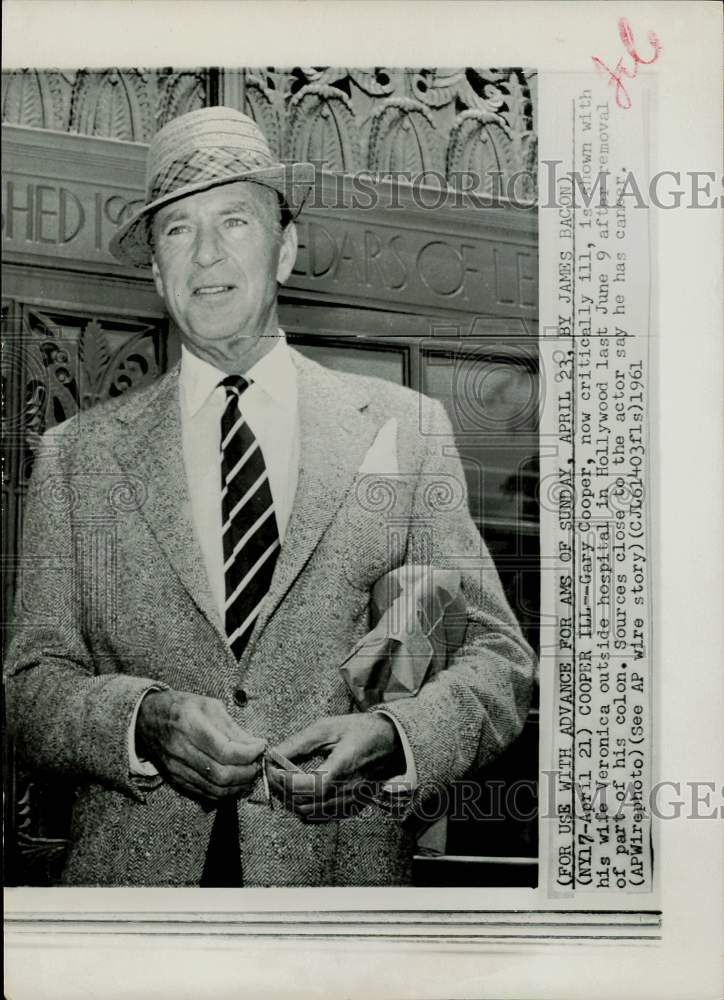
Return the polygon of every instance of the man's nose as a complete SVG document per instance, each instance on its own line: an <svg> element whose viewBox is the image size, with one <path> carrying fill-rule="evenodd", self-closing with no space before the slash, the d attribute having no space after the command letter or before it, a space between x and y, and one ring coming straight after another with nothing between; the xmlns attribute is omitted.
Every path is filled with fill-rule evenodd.
<svg viewBox="0 0 724 1000"><path fill-rule="evenodd" d="M198 266L209 267L223 259L224 255L217 231L213 225L201 225L197 230L193 250L193 260Z"/></svg>

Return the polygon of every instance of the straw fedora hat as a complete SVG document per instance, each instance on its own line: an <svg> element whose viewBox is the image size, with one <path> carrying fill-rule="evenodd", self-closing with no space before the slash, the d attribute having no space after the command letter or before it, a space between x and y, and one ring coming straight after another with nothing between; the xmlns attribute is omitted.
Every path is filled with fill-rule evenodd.
<svg viewBox="0 0 724 1000"><path fill-rule="evenodd" d="M264 136L252 119L238 110L222 106L195 110L174 119L154 135L149 146L146 173L146 205L116 231L109 245L111 254L124 264L145 267L151 265L150 220L160 207L191 194L219 185L241 180L253 181L273 189L280 195L293 218L298 214L314 182L315 167L312 163L302 162L286 165L275 160Z"/></svg>

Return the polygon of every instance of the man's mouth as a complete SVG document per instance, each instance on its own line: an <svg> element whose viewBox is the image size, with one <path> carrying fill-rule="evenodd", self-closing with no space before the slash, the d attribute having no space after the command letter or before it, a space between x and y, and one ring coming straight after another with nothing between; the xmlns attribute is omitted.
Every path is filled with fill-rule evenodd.
<svg viewBox="0 0 724 1000"><path fill-rule="evenodd" d="M233 285L219 284L220 285L201 286L193 291L193 296L210 296L222 294L231 291L234 287Z"/></svg>

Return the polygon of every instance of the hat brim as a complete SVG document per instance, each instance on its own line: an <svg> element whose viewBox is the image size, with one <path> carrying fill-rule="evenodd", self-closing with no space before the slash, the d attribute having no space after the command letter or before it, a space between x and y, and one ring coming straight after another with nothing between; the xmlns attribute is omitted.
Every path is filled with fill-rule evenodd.
<svg viewBox="0 0 724 1000"><path fill-rule="evenodd" d="M183 186L147 204L116 231L109 244L109 251L121 263L137 267L151 267L152 253L149 222L155 212L163 206L193 194L238 181L252 181L271 188L282 198L293 219L298 215L314 184L316 168L313 163L299 162L290 165L280 164L236 173Z"/></svg>

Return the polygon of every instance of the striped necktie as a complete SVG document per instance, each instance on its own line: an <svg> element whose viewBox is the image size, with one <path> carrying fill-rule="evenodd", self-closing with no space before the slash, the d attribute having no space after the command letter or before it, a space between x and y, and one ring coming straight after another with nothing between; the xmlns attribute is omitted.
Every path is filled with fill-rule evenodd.
<svg viewBox="0 0 724 1000"><path fill-rule="evenodd" d="M280 540L267 471L262 452L254 435L239 409L239 398L251 383L242 376L232 374L219 383L226 391L227 401L221 421L221 473L222 531L225 586L225 628L233 652L238 659L244 650L263 600L269 589L280 548Z"/></svg>
<svg viewBox="0 0 724 1000"><path fill-rule="evenodd" d="M239 659L251 634L261 603L269 588L280 547L280 541L265 462L257 441L239 409L239 398L251 383L241 376L229 376L218 384L226 390L227 401L221 421L221 473L222 531L225 586L225 628L233 653ZM243 885L236 801L227 798L220 801L217 807L200 883L204 887L237 887Z"/></svg>

